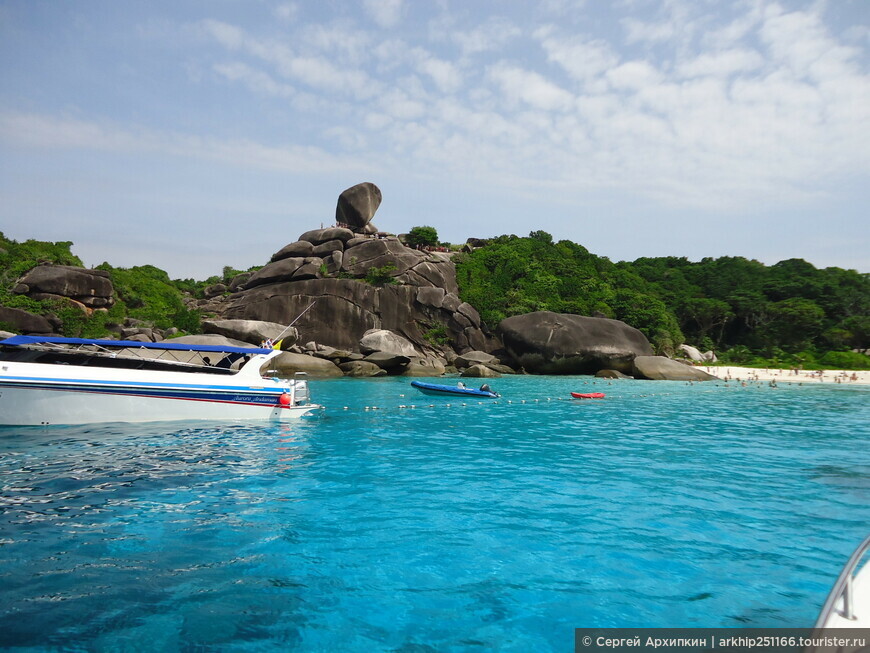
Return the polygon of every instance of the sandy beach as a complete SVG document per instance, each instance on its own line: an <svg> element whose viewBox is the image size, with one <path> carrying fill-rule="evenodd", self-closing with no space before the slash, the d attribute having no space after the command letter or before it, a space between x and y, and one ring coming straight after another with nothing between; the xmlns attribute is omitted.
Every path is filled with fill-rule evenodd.
<svg viewBox="0 0 870 653"><path fill-rule="evenodd" d="M870 385L870 371L834 370L798 370L767 368L754 368L731 366L699 366L705 371L724 380L735 381L775 381L779 383L839 383L851 385Z"/></svg>

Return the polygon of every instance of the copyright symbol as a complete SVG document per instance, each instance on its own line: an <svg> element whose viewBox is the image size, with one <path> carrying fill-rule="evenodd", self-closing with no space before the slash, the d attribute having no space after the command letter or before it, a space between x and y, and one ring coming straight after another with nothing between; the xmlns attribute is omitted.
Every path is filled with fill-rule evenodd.
<svg viewBox="0 0 870 653"><path fill-rule="evenodd" d="M589 636L584 636L582 642L584 646L590 646L592 642L592 638Z"/></svg>

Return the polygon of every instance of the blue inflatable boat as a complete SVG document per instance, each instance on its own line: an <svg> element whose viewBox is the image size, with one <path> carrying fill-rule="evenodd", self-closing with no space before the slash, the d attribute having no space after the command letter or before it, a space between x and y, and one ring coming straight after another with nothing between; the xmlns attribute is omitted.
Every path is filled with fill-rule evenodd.
<svg viewBox="0 0 870 653"><path fill-rule="evenodd" d="M418 381L412 381L411 385L427 395L440 396L458 396L475 397L498 398L499 394L491 390L486 383L480 389L468 388L461 382L457 385L449 385L435 384Z"/></svg>

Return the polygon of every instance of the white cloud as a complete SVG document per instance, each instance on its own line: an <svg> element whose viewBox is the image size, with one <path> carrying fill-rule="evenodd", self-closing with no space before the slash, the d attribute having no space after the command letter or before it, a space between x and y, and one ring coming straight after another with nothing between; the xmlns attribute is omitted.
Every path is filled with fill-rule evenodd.
<svg viewBox="0 0 870 653"><path fill-rule="evenodd" d="M328 56L299 54L283 43L268 39L258 39L235 27L215 20L207 20L202 23L203 27L222 45L232 51L241 51L274 67L279 74L287 78L296 80L316 89L349 94L359 98L370 98L378 93L379 88L363 70L347 65L334 63Z"/></svg>
<svg viewBox="0 0 870 653"><path fill-rule="evenodd" d="M607 71L606 77L614 87L622 89L632 89L637 90L660 83L663 78L662 74L654 67L649 63L645 61L631 61L620 65Z"/></svg>
<svg viewBox="0 0 870 653"><path fill-rule="evenodd" d="M200 23L204 31L226 48L233 50L238 50L243 46L246 39L243 31L237 27L223 22L211 19L206 19Z"/></svg>
<svg viewBox="0 0 870 653"><path fill-rule="evenodd" d="M286 21L292 21L296 19L299 13L299 8L297 4L292 2L285 2L276 6L274 10L275 15L280 19Z"/></svg>
<svg viewBox="0 0 870 653"><path fill-rule="evenodd" d="M545 110L567 110L573 103L573 96L568 92L538 73L503 63L499 63L488 69L488 76L499 87L506 98L512 103L523 102L533 107Z"/></svg>
<svg viewBox="0 0 870 653"><path fill-rule="evenodd" d="M449 40L460 46L461 56L466 57L483 53L501 51L509 42L518 38L522 35L522 30L507 19L500 17L490 17L477 27L469 30L463 30L453 24L438 26L437 33L433 36L437 40Z"/></svg>
<svg viewBox="0 0 870 653"><path fill-rule="evenodd" d="M626 39L629 44L640 42L644 42L657 43L666 42L674 38L678 33L678 26L674 23L670 21L664 21L657 23L648 23L632 18L623 20L623 26L626 32Z"/></svg>
<svg viewBox="0 0 870 653"><path fill-rule="evenodd" d="M725 77L738 73L748 73L761 69L764 65L764 60L760 53L752 49L740 48L710 53L703 53L696 57L679 62L676 67L676 74L681 77L704 77L708 76Z"/></svg>
<svg viewBox="0 0 870 653"><path fill-rule="evenodd" d="M125 155L133 155L146 153L208 160L243 169L248 167L289 172L326 172L340 170L367 171L373 166L370 161L332 154L321 148L308 146L273 147L245 139L224 140L180 133L116 127L78 119L19 113L0 113L0 141L9 145L54 149L70 149L104 151Z"/></svg>
<svg viewBox="0 0 870 653"><path fill-rule="evenodd" d="M252 90L258 93L275 96L286 97L294 95L295 89L290 85L277 82L269 75L240 62L233 62L221 64L215 64L213 68L221 76L231 81L241 81Z"/></svg>
<svg viewBox="0 0 870 653"><path fill-rule="evenodd" d="M388 28L395 27L399 22L401 18L404 6L403 0L364 0L363 4L366 11L375 23L384 28Z"/></svg>
<svg viewBox="0 0 870 653"><path fill-rule="evenodd" d="M423 116L426 112L425 104L412 98L409 94L402 90L398 89L393 89L384 94L378 101L384 113L400 120L415 120Z"/></svg>
<svg viewBox="0 0 870 653"><path fill-rule="evenodd" d="M536 30L535 37L539 38L549 61L556 63L574 78L583 81L587 81L600 76L606 71L615 67L619 61L619 57L608 43L599 39L591 39L580 37L558 37L552 27Z"/></svg>
<svg viewBox="0 0 870 653"><path fill-rule="evenodd" d="M462 86L462 76L457 66L450 62L430 56L425 55L420 58L419 67L420 71L429 76L434 82L440 91L447 93L454 93Z"/></svg>

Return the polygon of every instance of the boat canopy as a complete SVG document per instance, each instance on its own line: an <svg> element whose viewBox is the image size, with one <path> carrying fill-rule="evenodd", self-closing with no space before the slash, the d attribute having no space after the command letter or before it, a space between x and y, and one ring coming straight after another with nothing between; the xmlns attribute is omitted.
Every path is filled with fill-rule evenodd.
<svg viewBox="0 0 870 653"><path fill-rule="evenodd" d="M249 355L273 353L273 349L216 345L203 345L162 342L147 342L116 340L107 340L55 337L15 335L0 342L1 346L21 346L46 344L69 345L90 345L107 348L142 348L147 349L223 353L233 353Z"/></svg>

